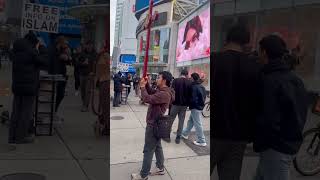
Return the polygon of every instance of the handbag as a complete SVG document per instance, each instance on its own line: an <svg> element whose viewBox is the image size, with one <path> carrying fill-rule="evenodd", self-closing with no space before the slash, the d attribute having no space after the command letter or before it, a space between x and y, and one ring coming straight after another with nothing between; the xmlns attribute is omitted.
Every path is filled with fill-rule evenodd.
<svg viewBox="0 0 320 180"><path fill-rule="evenodd" d="M166 115L164 116L160 116L157 118L156 119L155 124L155 128L154 133L155 131L155 137L159 139L162 139L167 142L170 142L170 136L172 128L172 127L174 120L170 115Z"/></svg>

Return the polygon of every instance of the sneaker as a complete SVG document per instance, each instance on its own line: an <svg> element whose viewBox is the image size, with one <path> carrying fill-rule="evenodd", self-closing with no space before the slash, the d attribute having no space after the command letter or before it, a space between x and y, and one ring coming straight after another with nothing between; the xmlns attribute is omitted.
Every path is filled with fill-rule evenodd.
<svg viewBox="0 0 320 180"><path fill-rule="evenodd" d="M180 139L179 135L177 138L176 136L175 142L176 144L180 144L181 137Z"/></svg>
<svg viewBox="0 0 320 180"><path fill-rule="evenodd" d="M158 167L154 168L154 169L150 171L149 175L152 176L160 175L164 175L165 173L164 169L160 169Z"/></svg>
<svg viewBox="0 0 320 180"><path fill-rule="evenodd" d="M132 174L131 175L131 180L148 180L148 177L142 178L140 174L134 174L136 173Z"/></svg>
<svg viewBox="0 0 320 180"><path fill-rule="evenodd" d="M193 143L198 146L204 147L208 145L205 143L200 143L196 141L193 142Z"/></svg>
<svg viewBox="0 0 320 180"><path fill-rule="evenodd" d="M181 137L186 140L188 140L188 136L186 136L182 134L181 133Z"/></svg>

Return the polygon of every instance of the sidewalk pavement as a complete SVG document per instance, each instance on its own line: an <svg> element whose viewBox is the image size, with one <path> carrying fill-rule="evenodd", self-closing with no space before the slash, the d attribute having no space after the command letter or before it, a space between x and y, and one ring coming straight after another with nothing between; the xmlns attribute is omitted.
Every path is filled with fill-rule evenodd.
<svg viewBox="0 0 320 180"><path fill-rule="evenodd" d="M92 125L96 118L92 112L84 113L80 111L81 106L80 96L75 96L73 91L74 87L72 78L70 78L67 89L68 93L61 105L59 114L66 120L58 127L53 136L48 136L36 137L35 143L31 144L11 146L7 145L8 128L4 125L0 125L0 180L3 175L18 173L34 173L46 176L46 180L105 180L109 179L109 151L108 142L105 137L98 139L94 136ZM10 88L11 71L0 69L0 88ZM8 109L11 113L12 95L7 96L0 93L0 104L4 105L4 109Z"/></svg>
<svg viewBox="0 0 320 180"><path fill-rule="evenodd" d="M112 180L130 180L131 173L139 172L142 164L143 154L144 136L146 124L147 105L139 105L139 98L133 96L134 92L133 90L129 97L127 105L123 105L120 107L115 108L111 106L111 124L110 147L111 148L110 155L110 174ZM208 180L210 177L210 159L209 152L210 143L209 139L210 135L210 119L203 119L204 128L209 146L205 148L197 148L190 142L195 138L195 134L191 135L190 140L183 140L179 145L175 144L175 133L177 129L177 118L174 123L173 128L173 132L171 138L171 143L162 142L165 158L165 164L166 174L162 176L149 177L150 180ZM188 111L186 116L185 127L190 114L190 111ZM113 92L112 85L111 86L111 92Z"/></svg>

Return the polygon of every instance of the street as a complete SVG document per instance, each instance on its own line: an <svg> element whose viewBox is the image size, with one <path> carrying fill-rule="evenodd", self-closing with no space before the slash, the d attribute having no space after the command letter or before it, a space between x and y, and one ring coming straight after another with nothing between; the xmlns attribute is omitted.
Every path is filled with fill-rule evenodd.
<svg viewBox="0 0 320 180"><path fill-rule="evenodd" d="M133 92L129 95L128 104L117 108L112 107L112 102L110 107L111 111L110 160L110 179L115 180L129 180L131 173L139 172L141 167L143 155L144 135L146 124L147 105L139 105L139 98L135 97ZM162 142L165 159L165 166L166 174L162 176L149 177L150 180L205 180L209 179L210 163L210 133L210 119L203 119L204 128L208 146L203 148L194 147L191 140L195 138L194 133L191 135L190 140L181 141L181 143L177 145L174 141L177 127L177 120L174 122L171 139L171 143ZM190 111L188 111L186 117L185 126L189 117ZM110 86L114 86L112 82ZM111 92L113 92L112 87L111 88Z"/></svg>
<svg viewBox="0 0 320 180"><path fill-rule="evenodd" d="M61 105L61 112L58 113L66 120L57 127L53 136L46 136L36 137L35 143L31 144L17 145L15 147L7 145L8 129L5 125L0 125L0 177L8 174L19 173L33 173L45 176L47 180L106 180L109 176L109 150L108 143L105 137L98 139L94 136L92 125L96 118L92 112L80 112L81 103L80 96L75 97L74 92L73 77L70 77L67 89L68 93ZM6 63L0 71L0 89L10 88L11 80L11 65ZM0 94L0 104L4 105L4 109L11 111L12 95Z"/></svg>

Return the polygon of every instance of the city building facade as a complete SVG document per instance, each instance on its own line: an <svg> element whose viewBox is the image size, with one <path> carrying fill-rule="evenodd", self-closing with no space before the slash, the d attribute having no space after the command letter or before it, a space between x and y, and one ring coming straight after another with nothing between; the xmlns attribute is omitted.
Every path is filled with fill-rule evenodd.
<svg viewBox="0 0 320 180"><path fill-rule="evenodd" d="M135 0L127 0L125 1L121 0L117 0L116 14L114 40L113 55L112 53L113 59L113 67L116 69L119 63L125 63L129 65L128 69L124 70L124 73L128 73L135 74L135 69L132 65L136 60L136 53L137 41L135 37L135 31L134 31L137 26L138 22L134 15L135 6Z"/></svg>
<svg viewBox="0 0 320 180"><path fill-rule="evenodd" d="M214 41L211 41L211 46L214 51L219 51L223 46L225 36L227 31L231 24L238 21L245 24L250 28L251 34L251 43L252 50L257 50L259 40L264 36L271 33L280 35L286 42L290 52L295 51L298 55L300 62L295 71L298 75L304 79L308 89L320 90L319 84L320 74L320 27L318 20L320 17L320 1L314 0L254 0L256 1L248 0L213 0L211 6L213 14L211 14L212 18L211 24Z"/></svg>
<svg viewBox="0 0 320 180"><path fill-rule="evenodd" d="M94 42L96 50L99 51L106 46L110 52L109 38L110 34L109 35L110 29L110 14L109 10L110 2L109 0L89 0L77 6L73 6L68 9L68 14L73 17L79 19L82 26L83 26L81 34L83 40L91 40Z"/></svg>
<svg viewBox="0 0 320 180"><path fill-rule="evenodd" d="M155 0L153 11L158 13L158 17L152 25L151 32L149 56L148 68L148 72L153 73L157 73L164 70L170 71L175 77L179 76L182 69L187 69L191 72L198 72L203 77L205 81L204 85L209 89L209 67L210 59L208 53L210 54L210 29L210 10L209 1L189 0L191 1L183 0L178 0L174 1L168 0ZM148 13L149 0L142 1L138 0L136 2L136 16L139 21L136 31L137 43L137 60L134 65L137 69L138 74L142 75L142 71L145 57L146 39L147 32L144 26L146 17ZM184 44L183 40L186 23L205 11L205 15L200 20L203 25L203 33L199 32L201 40L205 40L205 44L199 44L195 46L201 49L205 49L204 54L197 57L186 57L196 50L192 48L188 51L182 47ZM186 59L180 60L185 57Z"/></svg>

